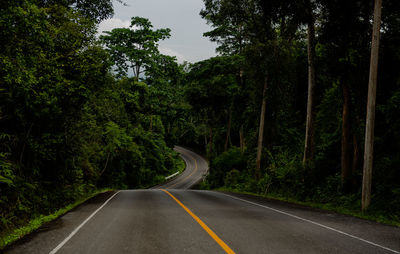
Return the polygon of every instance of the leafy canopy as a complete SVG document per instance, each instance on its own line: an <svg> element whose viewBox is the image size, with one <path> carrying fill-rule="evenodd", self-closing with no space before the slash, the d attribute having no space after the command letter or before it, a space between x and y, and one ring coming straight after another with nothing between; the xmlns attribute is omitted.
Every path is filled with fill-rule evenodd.
<svg viewBox="0 0 400 254"><path fill-rule="evenodd" d="M127 75L127 72L132 68L134 76L138 79L141 74L155 65L155 60L160 55L157 42L170 37L170 28L153 30L151 22L148 19L140 17L132 17L130 28L117 28L103 33L107 34L99 37L107 47L110 54L117 67L117 70L121 76Z"/></svg>

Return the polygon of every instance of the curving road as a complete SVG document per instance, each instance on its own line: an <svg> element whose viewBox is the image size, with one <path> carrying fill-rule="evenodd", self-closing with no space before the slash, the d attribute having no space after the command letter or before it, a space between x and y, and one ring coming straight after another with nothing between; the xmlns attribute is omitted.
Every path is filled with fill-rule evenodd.
<svg viewBox="0 0 400 254"><path fill-rule="evenodd" d="M177 146L173 149L180 153L181 158L185 161L186 167L185 171L177 177L166 183L156 186L150 189L190 189L200 181L202 180L208 169L208 164L206 160L201 156L189 150L182 147Z"/></svg>
<svg viewBox="0 0 400 254"><path fill-rule="evenodd" d="M207 162L200 156L188 150L177 147L187 165L185 172L169 182L149 190L127 190L100 195L48 225L8 250L7 253L252 253L400 253L400 228L388 226L351 217L252 196L210 191L187 190L200 180L207 170Z"/></svg>

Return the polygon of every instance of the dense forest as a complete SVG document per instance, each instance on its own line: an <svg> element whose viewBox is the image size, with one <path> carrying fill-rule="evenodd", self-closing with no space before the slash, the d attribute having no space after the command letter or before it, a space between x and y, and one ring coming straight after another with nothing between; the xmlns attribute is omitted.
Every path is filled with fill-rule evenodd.
<svg viewBox="0 0 400 254"><path fill-rule="evenodd" d="M97 35L97 24L113 15L112 0L57 1L39 0L6 0L0 8L0 170L0 236L38 216L49 214L100 189L146 188L162 181L166 175L176 172L181 162L172 148L178 143L202 152L210 162L209 174L201 187L213 189L220 188L308 202L325 203L360 211L361 204L367 104L370 67L372 28L374 21L374 1L318 0L234 0L204 0L204 8L200 14L212 29L203 35L218 43L218 56L195 63L178 64L175 57L163 55L158 51L158 42L170 38L170 28L154 29L150 21L141 17L132 17L130 28L119 28ZM400 221L400 31L400 1L384 0L380 32L378 83L376 97L375 133L371 204L365 213L377 214L388 220Z"/></svg>
<svg viewBox="0 0 400 254"><path fill-rule="evenodd" d="M168 38L170 31L166 29L154 30L150 22L143 18L132 18L132 26L138 27L135 31L128 29L118 29L99 39L97 35L97 23L113 15L111 0L91 1L81 1L9 0L2 4L0 16L0 139L0 231L2 235L36 217L48 214L102 188L122 189L127 188L145 188L160 182L166 176L176 172L178 165L182 164L173 150L174 140L169 132L180 122L176 120L180 93L170 92L178 89L183 78L183 71L174 58L160 54L157 47L157 41ZM145 80L126 74L131 67L146 76ZM137 45L121 49L119 43L130 43ZM128 55L126 59L119 55Z"/></svg>
<svg viewBox="0 0 400 254"><path fill-rule="evenodd" d="M384 0L381 8L382 1L310 0L295 1L231 0L204 0L205 7L200 14L212 28L205 36L218 43L219 56L193 64L188 72L185 92L187 100L191 106L191 119L196 127L186 133L184 141L190 146L205 147L210 161L209 177L204 187L255 193L289 200L325 204L360 212L362 193L368 196L368 174L364 174L364 192L363 187L363 171L371 169L364 159L364 146L373 144L369 135L369 142L365 142L368 88L376 73L369 67L376 65L371 56L379 52L379 74L377 78L376 108L371 198L362 203L365 214L378 214L378 217L399 220L400 216L400 99L400 1ZM365 155L371 165L371 152ZM373 36L373 23L377 28Z"/></svg>

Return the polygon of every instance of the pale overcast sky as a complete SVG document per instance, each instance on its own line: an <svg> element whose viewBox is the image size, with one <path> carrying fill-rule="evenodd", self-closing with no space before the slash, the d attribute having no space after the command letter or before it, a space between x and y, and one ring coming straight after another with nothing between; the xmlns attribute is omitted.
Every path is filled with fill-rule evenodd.
<svg viewBox="0 0 400 254"><path fill-rule="evenodd" d="M130 17L137 16L148 18L156 29L161 28L171 28L171 37L159 43L160 52L164 54L176 56L179 62L187 61L192 63L209 58L216 55L215 50L216 44L203 37L203 33L211 29L200 16L199 13L203 6L203 0L122 0L129 5L126 7L114 0L114 18L103 21L99 26L99 32L111 30L118 27L128 27L130 24Z"/></svg>

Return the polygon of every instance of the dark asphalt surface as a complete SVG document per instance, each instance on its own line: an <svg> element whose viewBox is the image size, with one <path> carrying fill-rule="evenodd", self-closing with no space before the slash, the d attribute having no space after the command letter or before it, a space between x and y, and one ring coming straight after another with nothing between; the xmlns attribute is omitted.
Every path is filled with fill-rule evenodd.
<svg viewBox="0 0 400 254"><path fill-rule="evenodd" d="M228 246L236 253L400 253L400 228L380 224L352 217L247 195L194 190L186 190L198 182L207 171L207 163L201 156L182 148L178 148L187 164L187 170L179 176L164 185L148 190L126 190L115 193L107 193L100 195L48 225L9 249L6 253L217 253L226 253L219 244L179 203L161 189L166 189L206 225Z"/></svg>

